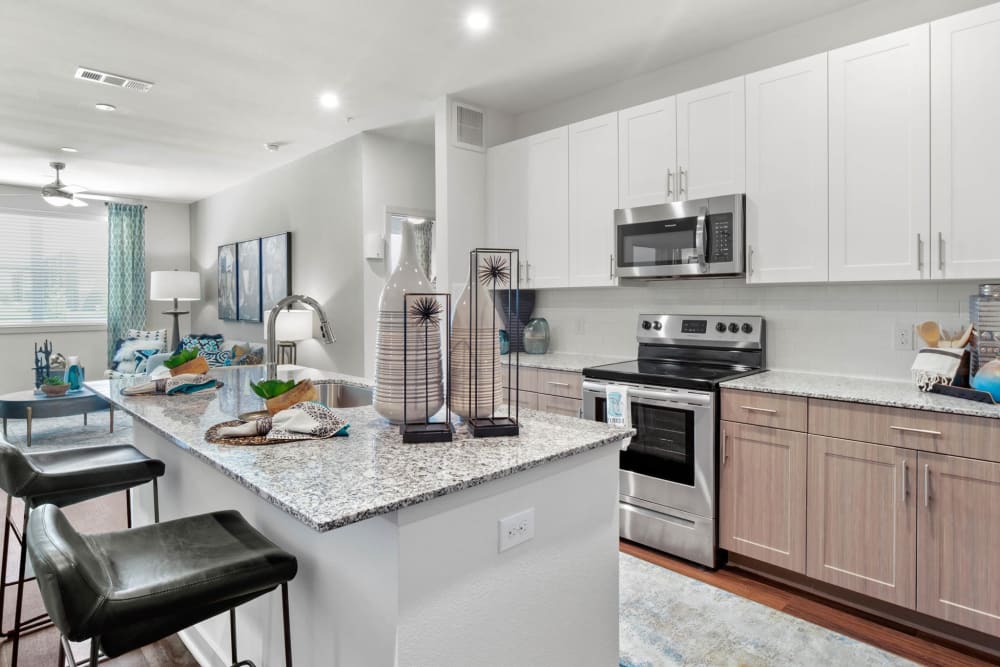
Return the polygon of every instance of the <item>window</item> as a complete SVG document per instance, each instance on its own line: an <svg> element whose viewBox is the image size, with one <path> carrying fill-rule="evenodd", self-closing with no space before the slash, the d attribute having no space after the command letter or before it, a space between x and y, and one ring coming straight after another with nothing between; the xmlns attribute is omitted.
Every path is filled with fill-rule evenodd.
<svg viewBox="0 0 1000 667"><path fill-rule="evenodd" d="M0 327L74 324L105 325L107 313L108 234L106 221L99 218L60 218L41 215L23 215L0 212Z"/></svg>

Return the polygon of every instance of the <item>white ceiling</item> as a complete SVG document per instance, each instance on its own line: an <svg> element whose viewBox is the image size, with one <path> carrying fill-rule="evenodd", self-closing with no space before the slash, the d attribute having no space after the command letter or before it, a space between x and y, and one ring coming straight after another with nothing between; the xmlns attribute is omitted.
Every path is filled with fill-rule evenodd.
<svg viewBox="0 0 1000 667"><path fill-rule="evenodd" d="M477 0L298 0L291 2L244 0L125 2L118 0L3 0L0 4L0 183L39 185L51 181L50 159L66 160L65 180L99 192L192 202L362 130L427 118L433 99L458 92L470 101L516 114L854 4L852 0L481 0L493 15L493 30L476 38L465 33L462 16ZM144 94L73 79L80 65L155 82L152 92ZM323 90L336 90L342 101L341 110L320 110L316 96ZM277 154L263 150L264 142L288 142ZM95 102L115 103L116 113L96 112ZM59 153L59 146L76 146L78 154Z"/></svg>

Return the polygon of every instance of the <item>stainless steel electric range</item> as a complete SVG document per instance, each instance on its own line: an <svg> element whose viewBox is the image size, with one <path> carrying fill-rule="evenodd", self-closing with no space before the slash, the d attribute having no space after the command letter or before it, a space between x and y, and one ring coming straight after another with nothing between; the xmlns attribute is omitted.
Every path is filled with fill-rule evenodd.
<svg viewBox="0 0 1000 667"><path fill-rule="evenodd" d="M622 402L621 415L638 432L620 453L620 536L713 568L718 565L717 531L719 383L763 371L765 366L764 319L756 316L639 315L637 328L638 354L637 360L583 369L583 396L584 418L607 422L608 399Z"/></svg>

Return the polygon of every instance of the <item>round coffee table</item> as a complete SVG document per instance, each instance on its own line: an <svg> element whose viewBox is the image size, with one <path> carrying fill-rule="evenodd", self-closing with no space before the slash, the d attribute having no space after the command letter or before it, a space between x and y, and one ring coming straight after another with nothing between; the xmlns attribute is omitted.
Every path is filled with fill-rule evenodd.
<svg viewBox="0 0 1000 667"><path fill-rule="evenodd" d="M36 418L48 418L83 414L85 425L87 425L87 413L110 409L110 432L114 433L114 407L106 401L85 387L78 391L57 397L39 396L30 390L0 395L0 418L2 416L3 434L6 439L8 419L25 419L27 423L27 446L31 447L32 437L32 421Z"/></svg>

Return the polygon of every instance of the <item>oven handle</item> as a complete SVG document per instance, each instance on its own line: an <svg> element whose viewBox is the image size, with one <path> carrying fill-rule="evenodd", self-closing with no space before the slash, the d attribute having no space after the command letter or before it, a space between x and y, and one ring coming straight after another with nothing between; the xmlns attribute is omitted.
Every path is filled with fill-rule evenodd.
<svg viewBox="0 0 1000 667"><path fill-rule="evenodd" d="M610 383L606 384L584 381L581 386L584 393L588 392L604 394L608 385L627 387L630 404L635 399L683 405L691 405L697 407L710 407L714 398L711 394L693 393L680 393L643 389L627 383Z"/></svg>

